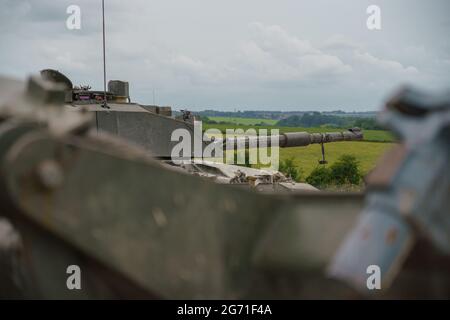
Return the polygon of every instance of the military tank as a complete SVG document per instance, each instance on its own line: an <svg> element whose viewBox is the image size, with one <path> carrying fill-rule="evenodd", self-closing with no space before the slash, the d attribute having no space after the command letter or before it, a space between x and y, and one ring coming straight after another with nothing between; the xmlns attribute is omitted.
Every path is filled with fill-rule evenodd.
<svg viewBox="0 0 450 320"><path fill-rule="evenodd" d="M393 96L381 114L381 120L397 134L400 143L384 160L368 181L367 195L348 193L261 193L212 182L165 165L146 150L114 134L97 131L96 114L66 104L67 92L64 85L32 76L26 83L0 77L0 298L76 299L83 298L183 298L192 299L273 298L277 299L326 298L450 298L449 217L449 144L450 102L448 95L436 96L406 89ZM379 278L372 283L371 269L378 266Z"/></svg>
<svg viewBox="0 0 450 320"><path fill-rule="evenodd" d="M42 79L61 84L64 88L66 107L70 110L77 111L81 110L93 113L94 126L96 130L114 134L132 142L148 151L154 158L158 159L165 165L174 166L183 171L225 184L241 187L250 187L263 192L304 191L318 191L314 187L308 184L294 181L280 172L269 168L259 169L225 163L222 158L204 159L203 152L208 145L214 144L225 151L235 152L240 149L247 149L252 146L257 147L263 144L269 148L274 140L280 148L303 147L313 144L322 144L322 158L319 163L326 163L325 157L324 144L342 141L363 140L363 132L358 128L352 128L344 132L317 133L297 132L284 133L274 136L254 136L248 135L225 137L218 139L206 139L200 122L196 122L195 117L190 111L182 110L182 116L174 117L171 106L163 106L147 105L131 102L128 82L117 80L108 81L108 88L107 92L91 90L90 86L74 86L69 78L60 72L52 69L45 69L40 72ZM173 139L173 132L180 129L186 130L191 138L191 151L183 156L173 154L174 147L178 144L178 139ZM200 152L195 152L195 139L201 142Z"/></svg>

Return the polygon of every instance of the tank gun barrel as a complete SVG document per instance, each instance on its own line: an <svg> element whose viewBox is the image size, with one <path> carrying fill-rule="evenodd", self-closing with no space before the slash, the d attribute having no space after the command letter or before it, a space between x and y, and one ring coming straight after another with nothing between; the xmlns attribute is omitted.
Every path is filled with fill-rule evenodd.
<svg viewBox="0 0 450 320"><path fill-rule="evenodd" d="M307 146L311 144L321 144L333 142L363 140L363 134L360 128L355 127L341 132L312 133L304 132L289 132L274 136L251 136L227 138L223 141L223 146L225 150L229 146L237 147L237 149L256 147L261 142L265 143L267 146L271 146L272 141L278 141L279 147L283 148Z"/></svg>
<svg viewBox="0 0 450 320"><path fill-rule="evenodd" d="M284 133L279 136L279 146L283 148L286 147L293 147L306 146L312 144L319 144L333 142L346 141L363 140L363 135L362 131L358 128L353 128L346 131L341 132L319 133L295 132L288 133Z"/></svg>

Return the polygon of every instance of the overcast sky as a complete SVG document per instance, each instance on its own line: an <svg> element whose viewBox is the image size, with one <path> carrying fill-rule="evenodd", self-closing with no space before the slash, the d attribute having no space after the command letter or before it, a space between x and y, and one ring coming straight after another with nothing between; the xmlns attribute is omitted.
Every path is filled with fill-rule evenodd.
<svg viewBox="0 0 450 320"><path fill-rule="evenodd" d="M390 92L400 84L409 83L428 89L450 88L450 0L387 0L383 1L347 0L153 0L106 0L107 52L107 78L129 81L132 100L152 105L154 88L157 104L197 110L209 109L226 110L337 110L358 111L377 110ZM54 68L66 74L76 84L89 84L95 89L102 89L101 0L1 0L0 5L0 74L23 78L44 68ZM70 30L66 28L67 8L71 3L81 7L81 30ZM377 4L381 10L381 30L367 30L367 6Z"/></svg>

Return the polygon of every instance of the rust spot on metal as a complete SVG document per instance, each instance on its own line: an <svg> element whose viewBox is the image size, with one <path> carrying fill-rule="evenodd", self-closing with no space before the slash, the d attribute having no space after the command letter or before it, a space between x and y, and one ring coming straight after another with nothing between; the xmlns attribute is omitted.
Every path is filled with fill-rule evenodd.
<svg viewBox="0 0 450 320"><path fill-rule="evenodd" d="M370 236L371 232L370 228L366 227L364 227L362 231L362 238L363 240L367 240Z"/></svg>
<svg viewBox="0 0 450 320"><path fill-rule="evenodd" d="M391 245L396 241L398 233L398 230L396 228L392 228L387 231L385 240L386 244Z"/></svg>
<svg viewBox="0 0 450 320"><path fill-rule="evenodd" d="M403 215L409 215L411 212L413 208L416 197L416 192L413 190L406 189L402 189L399 193L399 212Z"/></svg>

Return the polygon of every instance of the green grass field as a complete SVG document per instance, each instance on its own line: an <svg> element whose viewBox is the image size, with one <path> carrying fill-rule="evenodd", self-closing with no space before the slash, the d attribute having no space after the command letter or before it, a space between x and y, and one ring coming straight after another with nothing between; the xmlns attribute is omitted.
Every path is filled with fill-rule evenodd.
<svg viewBox="0 0 450 320"><path fill-rule="evenodd" d="M374 168L381 155L394 145L393 143L363 142L346 142L330 143L325 145L325 149L326 159L329 166L341 156L345 154L354 155L359 162L361 171L364 175ZM288 158L293 158L295 166L302 171L302 178L305 179L318 164L318 160L321 159L321 150L320 145L311 145L306 147L288 148L280 149L280 159L281 161Z"/></svg>
<svg viewBox="0 0 450 320"><path fill-rule="evenodd" d="M327 165L331 165L341 156L345 154L354 155L360 164L361 173L366 174L375 167L377 161L385 151L394 145L395 140L391 133L381 130L363 130L364 134L364 141L329 143L325 145ZM276 120L241 118L215 117L211 117L210 120L228 122L231 124L203 124L203 129L215 128L225 132L226 129L233 129L240 128L245 130L250 129L279 129L281 133L286 132L301 131L312 132L320 132L341 131L346 129L316 127L312 128L292 127L279 127L275 126ZM321 150L320 145L311 145L306 147L284 148L280 148L280 161L284 160L288 158L292 158L296 167L300 169L302 173L302 180L304 180L318 164L318 160L321 159ZM257 126L254 125L265 121L269 125Z"/></svg>
<svg viewBox="0 0 450 320"><path fill-rule="evenodd" d="M325 144L325 157L328 162L326 166L332 165L337 159L343 155L353 155L359 163L359 167L362 174L365 175L374 168L381 155L396 144L394 143L356 141L347 141L343 142L329 143ZM320 145L315 144L304 147L286 148L279 148L279 160L281 161L292 158L295 167L301 171L301 181L305 181L306 177L310 174L312 170L318 166L323 166L318 163L322 156ZM260 165L252 165L252 167L263 167Z"/></svg>

